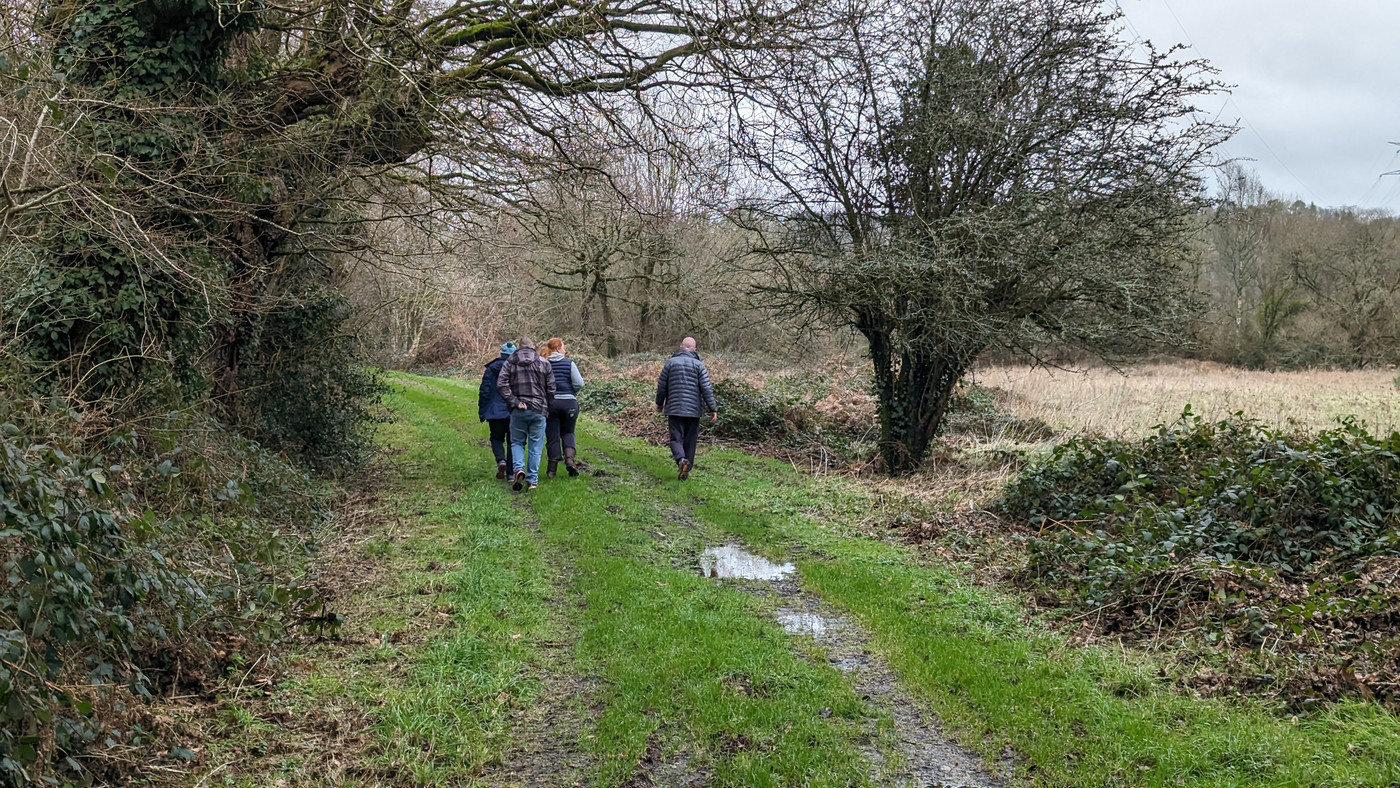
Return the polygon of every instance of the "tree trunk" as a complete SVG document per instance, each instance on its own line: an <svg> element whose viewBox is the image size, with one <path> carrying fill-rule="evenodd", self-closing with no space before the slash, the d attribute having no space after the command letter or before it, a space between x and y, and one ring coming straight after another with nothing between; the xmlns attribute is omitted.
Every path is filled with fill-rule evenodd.
<svg viewBox="0 0 1400 788"><path fill-rule="evenodd" d="M607 357L614 357L619 355L615 330L613 324L613 317L607 289L607 282L600 273L595 280L595 291L598 297Z"/></svg>
<svg viewBox="0 0 1400 788"><path fill-rule="evenodd" d="M653 312L653 306L651 300L656 263L655 258L647 254L641 282L641 293L639 298L638 327L633 352L640 353L646 348L646 344L650 337Z"/></svg>
<svg viewBox="0 0 1400 788"><path fill-rule="evenodd" d="M881 438L878 451L890 475L905 475L919 469L941 425L954 389L979 352L948 348L946 352L912 353L896 353L888 331L867 328L862 330L868 340L873 367Z"/></svg>
<svg viewBox="0 0 1400 788"><path fill-rule="evenodd" d="M579 315L580 323L579 322L580 333L585 336L589 336L589 326L591 315L592 302L594 298L595 294L588 286L588 275L586 272L582 275L582 279L579 290L583 297Z"/></svg>

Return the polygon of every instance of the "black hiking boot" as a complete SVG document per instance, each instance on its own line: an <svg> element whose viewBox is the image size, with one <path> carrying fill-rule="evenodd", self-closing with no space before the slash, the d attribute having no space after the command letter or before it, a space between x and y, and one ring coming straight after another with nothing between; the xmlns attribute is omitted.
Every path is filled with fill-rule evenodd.
<svg viewBox="0 0 1400 788"><path fill-rule="evenodd" d="M682 458L678 464L678 480L684 480L688 479L691 468L690 460Z"/></svg>
<svg viewBox="0 0 1400 788"><path fill-rule="evenodd" d="M577 465L576 450L573 448L566 448L564 451L564 461L567 472L570 477L576 477L580 474Z"/></svg>
<svg viewBox="0 0 1400 788"><path fill-rule="evenodd" d="M505 479L507 475L507 465L503 462L499 462L496 477L496 479L501 480Z"/></svg>
<svg viewBox="0 0 1400 788"><path fill-rule="evenodd" d="M524 489L525 484L526 474L524 470L520 470L515 472L512 488L514 491L518 492Z"/></svg>
<svg viewBox="0 0 1400 788"><path fill-rule="evenodd" d="M547 478L556 478L558 462L557 460L549 460L548 462L546 474Z"/></svg>

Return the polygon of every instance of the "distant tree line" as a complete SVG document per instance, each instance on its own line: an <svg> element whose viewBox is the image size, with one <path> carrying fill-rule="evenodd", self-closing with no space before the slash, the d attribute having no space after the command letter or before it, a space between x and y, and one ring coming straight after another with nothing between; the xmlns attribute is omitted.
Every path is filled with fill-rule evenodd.
<svg viewBox="0 0 1400 788"><path fill-rule="evenodd" d="M1219 203L1203 219L1198 285L1208 307L1199 327L1196 354L1221 362L1264 368L1312 366L1360 368L1400 364L1400 217L1381 211L1344 208L1322 208L1269 195L1252 172L1237 166L1224 170Z"/></svg>

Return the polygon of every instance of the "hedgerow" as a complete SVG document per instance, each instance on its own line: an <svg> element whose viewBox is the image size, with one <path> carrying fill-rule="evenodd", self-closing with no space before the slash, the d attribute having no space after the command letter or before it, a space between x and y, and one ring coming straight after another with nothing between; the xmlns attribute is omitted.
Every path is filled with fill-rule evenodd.
<svg viewBox="0 0 1400 788"><path fill-rule="evenodd" d="M155 744L170 754L189 753L178 741L156 741L137 725L143 700L168 691L204 691L222 670L282 637L301 609L316 600L306 572L307 549L324 518L326 500L313 480L252 443L220 430L212 418L194 426L187 415L169 416L159 429L97 429L72 410L10 400L0 403L0 546L4 575L0 590L0 785L121 782L131 776L107 755Z"/></svg>

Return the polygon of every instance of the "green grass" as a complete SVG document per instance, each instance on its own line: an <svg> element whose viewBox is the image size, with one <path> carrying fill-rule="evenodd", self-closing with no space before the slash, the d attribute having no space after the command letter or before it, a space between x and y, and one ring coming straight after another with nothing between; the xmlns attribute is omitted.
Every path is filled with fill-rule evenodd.
<svg viewBox="0 0 1400 788"><path fill-rule="evenodd" d="M537 643L559 636L559 622L549 615L544 602L554 594L539 546L528 525L528 509L515 505L506 489L480 482L496 469L488 453L464 442L457 428L468 413L456 400L420 387L407 387L392 398L399 418L381 429L381 442L399 453L401 468L383 505L386 527L359 550L380 566L378 580L353 598L336 602L347 621L335 643L304 646L282 658L298 667L268 700L233 693L210 750L218 770L209 784L264 785L281 779L288 784L466 784L497 767L514 740L510 714L534 702L541 686ZM347 750L326 728L337 731L368 718L374 737ZM327 773L322 763L329 754L355 767L344 775ZM288 729L264 720L284 709L298 721Z"/></svg>
<svg viewBox="0 0 1400 788"><path fill-rule="evenodd" d="M385 582L350 601L345 637L365 644L316 654L279 689L275 702L300 716L341 708L370 720L374 740L355 755L356 773L334 778L316 774L313 753L258 760L227 781L266 784L283 774L289 783L499 784L503 760L540 736L524 727L531 706L548 702L546 672L565 671L582 710L564 746L585 753L585 785L624 786L660 759L715 786L862 785L871 781L863 749L875 745L892 754L888 718L873 739L866 706L804 638L786 634L773 622L772 599L697 576L694 555L705 546L737 538L767 556L795 560L803 587L859 620L911 693L926 700L963 744L994 759L1009 745L1017 757L1016 783L1040 785L1375 786L1400 784L1400 721L1371 703L1340 704L1295 720L1257 702L1195 699L1171 690L1149 656L1071 645L1027 616L1017 596L973 585L953 568L924 560L909 548L859 535L876 499L859 481L805 478L787 466L730 451L705 451L691 481L677 482L667 453L584 419L579 454L610 475L545 481L533 495L513 496L497 481L471 385L403 375L389 400L399 419L383 431L384 444L401 449L403 466L387 505L398 523L358 549L383 567ZM280 735L254 704L232 702L220 723L229 742L218 756Z"/></svg>
<svg viewBox="0 0 1400 788"><path fill-rule="evenodd" d="M592 784L610 786L628 783L650 750L671 761L683 761L687 772L706 775L714 786L859 785L867 781L867 768L857 749L865 709L844 678L827 665L806 659L753 595L702 579L686 561L706 539L667 520L625 468L614 468L619 476L546 482L528 498L547 554L570 575L571 589L587 606L575 615L577 671L595 682L597 716L582 742L599 768ZM464 426L455 410L475 396L470 390L440 381L413 381L442 392L433 402L438 419ZM414 402L429 395L410 386L404 395ZM410 422L425 416L400 409ZM489 457L481 447L463 446L465 450Z"/></svg>
<svg viewBox="0 0 1400 788"><path fill-rule="evenodd" d="M405 678L376 689L378 729L391 747L385 748L384 767L409 771L420 784L448 781L474 775L497 762L510 741L509 711L532 700L539 687L534 643L554 635L544 604L552 593L539 547L526 526L527 511L513 504L504 487L480 482L495 474L490 454L464 442L456 428L476 412L462 399L408 387L394 398L401 421L386 442L405 448L402 509L419 514L414 525L417 533L402 546L412 562L440 568L402 574L404 589L417 589L421 606L451 616L452 626L411 651Z"/></svg>
<svg viewBox="0 0 1400 788"><path fill-rule="evenodd" d="M727 451L705 452L699 473L683 486L676 482L666 453L618 438L608 427L588 423L589 446L649 472L656 480L652 494L678 505L691 505L696 516L770 552L795 554L805 587L850 612L870 630L875 644L907 684L928 699L966 744L992 755L1009 743L1022 761L1018 773L1024 781L1042 785L1379 786L1400 784L1400 720L1371 703L1346 703L1296 721L1261 703L1194 699L1160 686L1151 660L1098 648L1077 648L1029 623L1014 599L973 586L945 567L927 564L905 547L841 535L842 528L821 526L805 513L815 507L831 515L868 510L870 498L850 483L804 479L782 464Z"/></svg>

